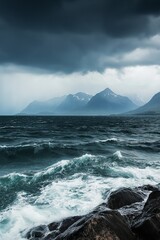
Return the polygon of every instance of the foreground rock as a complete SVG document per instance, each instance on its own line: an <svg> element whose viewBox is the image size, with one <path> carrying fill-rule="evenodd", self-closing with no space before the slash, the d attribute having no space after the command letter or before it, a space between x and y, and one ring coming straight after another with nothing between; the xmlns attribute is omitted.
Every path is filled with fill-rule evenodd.
<svg viewBox="0 0 160 240"><path fill-rule="evenodd" d="M40 226L33 228L26 234L26 238L29 239L42 239L48 231L48 227L45 225L40 225Z"/></svg>
<svg viewBox="0 0 160 240"><path fill-rule="evenodd" d="M136 218L134 223L132 227L133 231L141 238L147 240L160 240L160 192L158 189L157 191L153 191L149 196L147 201L145 204L141 214Z"/></svg>
<svg viewBox="0 0 160 240"><path fill-rule="evenodd" d="M27 233L26 237L31 240L36 240L40 239L49 240L55 239L53 240L134 240L135 236L125 221L122 215L116 211L108 210L102 206L93 212L85 216L79 217L74 217L68 218L60 222L56 223L56 222L52 223L47 226L41 226L37 228L31 230ZM48 228L48 232L46 235L46 228ZM103 210L97 210L103 207Z"/></svg>
<svg viewBox="0 0 160 240"><path fill-rule="evenodd" d="M59 222L54 222L48 225L42 225L38 227L32 229L26 234L26 238L30 240L160 240L160 192L157 187L147 185L142 187L133 189L127 188L123 188L111 193L108 199L108 202L100 205L90 213L84 216L80 216L70 217L63 220ZM149 196L145 204L144 202L144 197L148 196L149 193ZM111 210L113 209L119 209L117 210Z"/></svg>
<svg viewBox="0 0 160 240"><path fill-rule="evenodd" d="M125 206L130 205L136 202L140 202L144 200L143 199L139 192L136 190L129 188L120 188L122 189L118 189L118 190L111 193L108 200L108 207L112 209L118 209Z"/></svg>
<svg viewBox="0 0 160 240"><path fill-rule="evenodd" d="M74 224L66 231L58 236L55 240L63 240L61 239L70 240L130 240L134 240L135 238L134 234L133 234L121 215L118 213L119 212L106 210L106 211L99 212L92 215L92 214L86 217L86 216L81 219Z"/></svg>

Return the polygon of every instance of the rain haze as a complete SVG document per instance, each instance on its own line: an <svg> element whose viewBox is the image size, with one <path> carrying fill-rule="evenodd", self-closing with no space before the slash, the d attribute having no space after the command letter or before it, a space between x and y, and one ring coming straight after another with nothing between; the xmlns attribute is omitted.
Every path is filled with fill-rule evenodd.
<svg viewBox="0 0 160 240"><path fill-rule="evenodd" d="M120 1L116 0L57 0L53 1L49 0L43 1L0 0L0 114L14 114L19 112L31 102L35 100L46 100L54 97L77 92L82 91L90 94L94 94L108 87L119 94L128 96L132 98L138 98L143 102L147 102L155 93L160 92L160 0L124 0Z"/></svg>

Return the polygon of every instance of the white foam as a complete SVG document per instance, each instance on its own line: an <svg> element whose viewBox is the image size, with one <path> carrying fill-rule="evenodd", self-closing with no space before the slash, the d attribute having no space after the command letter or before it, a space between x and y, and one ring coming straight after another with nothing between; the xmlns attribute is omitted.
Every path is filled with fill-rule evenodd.
<svg viewBox="0 0 160 240"><path fill-rule="evenodd" d="M99 143L100 142L106 142L113 141L117 142L118 140L119 139L112 137L114 138L109 138L101 140L96 140L95 142Z"/></svg>
<svg viewBox="0 0 160 240"><path fill-rule="evenodd" d="M0 145L0 149L7 148L7 145Z"/></svg>
<svg viewBox="0 0 160 240"><path fill-rule="evenodd" d="M68 160L62 160L58 162L49 167L44 170L39 172L34 175L33 180L37 180L38 177L50 174L56 170L56 168L60 168L60 167L62 168L61 171L63 170L64 166L68 165L70 161Z"/></svg>
<svg viewBox="0 0 160 240"><path fill-rule="evenodd" d="M9 209L1 213L0 218L0 228L1 230L0 235L0 239L3 240L19 240L23 239L23 235L21 234L27 227L31 228L36 225L36 221L38 225L39 224L46 221L46 216L40 213L39 212L37 207L29 205L21 198L19 194L17 203L14 205ZM3 225L3 221L7 221L7 224Z"/></svg>
<svg viewBox="0 0 160 240"><path fill-rule="evenodd" d="M68 216L77 215L82 215L88 212L93 208L103 201L102 195L102 191L104 192L106 187L103 183L101 178L92 177L88 177L87 180L83 178L85 176L78 177L78 179L76 174L72 180L63 180L55 182L49 185L42 189L40 196L35 199L35 203L32 205L27 202L27 198L18 196L17 201L11 208L6 211L2 212L0 216L0 228L3 228L3 230L0 234L0 239L3 240L23 239L20 233L29 229L40 224L46 224L50 222L59 220ZM9 222L3 226L3 221Z"/></svg>
<svg viewBox="0 0 160 240"><path fill-rule="evenodd" d="M14 173L7 174L3 176L0 177L0 179L8 178L12 181L14 181L15 178L20 177L24 178L25 180L27 177L27 175L20 173L12 172Z"/></svg>
<svg viewBox="0 0 160 240"><path fill-rule="evenodd" d="M88 158L93 158L97 156L90 154L87 153L85 154L80 157L74 159L79 160L84 160Z"/></svg>
<svg viewBox="0 0 160 240"><path fill-rule="evenodd" d="M160 168L155 169L151 167L142 168L134 167L125 167L115 166L112 168L113 172L117 173L117 177L119 174L124 181L121 186L119 186L117 179L119 178L117 178L113 180L117 181L117 187L118 187L127 186L125 185L132 187L149 184L152 185L158 184L160 181L160 176L159 171L160 173Z"/></svg>
<svg viewBox="0 0 160 240"><path fill-rule="evenodd" d="M28 200L29 196L24 193L19 193L15 202L11 207L0 213L0 240L23 240L23 234L20 234L35 226L42 224L47 224L53 221L57 221L69 216L78 215L82 215L87 213L99 204L103 202L107 191L114 190L121 187L134 187L141 185L149 184L154 185L160 182L159 168L155 169L152 167L140 168L131 166L125 167L117 165L108 167L108 164L102 166L108 170L109 170L110 177L98 177L79 172L66 178L52 181L49 185L42 187L40 194L37 196L32 196L29 203ZM90 159L94 161L97 157L90 154L84 154L83 156L70 160L63 160L45 169L39 173L35 174L35 179L40 176L54 172L56 168L63 168L72 162L76 163ZM114 154L120 158L122 157L121 152L118 151ZM8 176L14 177L18 173L14 173ZM19 174L24 177L27 175ZM112 173L114 177L111 177Z"/></svg>
<svg viewBox="0 0 160 240"><path fill-rule="evenodd" d="M120 159L124 158L123 157L121 151L116 151L113 155L118 157Z"/></svg>

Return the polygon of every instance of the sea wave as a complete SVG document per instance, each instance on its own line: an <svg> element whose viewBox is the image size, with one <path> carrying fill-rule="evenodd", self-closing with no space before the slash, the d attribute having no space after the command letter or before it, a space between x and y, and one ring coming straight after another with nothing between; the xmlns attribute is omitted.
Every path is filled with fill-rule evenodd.
<svg viewBox="0 0 160 240"><path fill-rule="evenodd" d="M2 210L0 216L0 229L3 229L0 233L0 239L7 240L17 239L22 240L26 232L31 228L37 225L46 224L53 221L57 221L69 216L85 214L102 202L104 202L110 191L110 190L114 190L120 187L134 187L138 185L149 184L154 184L160 181L159 169L147 168L143 169L128 167L125 168L118 166L110 168L112 176L105 178L100 176L96 176L85 174L74 174L72 178L60 179L52 181L47 185L42 185L39 193L35 196L27 195L25 191L21 191L17 192L17 196L13 203L9 205L6 209ZM50 174L53 166L44 171L43 174ZM11 179L18 177L18 174L13 174L7 177ZM64 167L68 165L68 162L62 161L60 166ZM26 177L20 174L19 177L26 179ZM36 176L38 181L40 176Z"/></svg>
<svg viewBox="0 0 160 240"><path fill-rule="evenodd" d="M57 144L50 142L43 142L41 143L31 143L27 144L11 145L0 145L0 156L1 156L0 160L0 164L7 163L7 161L11 162L11 161L15 163L22 160L26 160L29 162L28 163L33 161L35 159L51 159L54 157L67 155L68 152L71 156L73 154L74 156L75 152L74 149L71 148L73 147L65 144Z"/></svg>
<svg viewBox="0 0 160 240"><path fill-rule="evenodd" d="M30 196L40 195L43 188L49 185L53 182L71 180L78 176L83 176L85 179L88 176L93 176L99 178L105 178L116 182L116 179L120 178L124 180L124 186L126 181L130 181L128 182L137 181L139 184L144 182L153 183L160 181L159 174L159 168L155 169L150 165L145 164L140 169L136 165L134 161L134 163L129 159L125 157L125 152L117 151L107 157L100 155L85 154L80 157L64 160L59 161L44 169L36 171L31 171L24 173L18 173L16 172L2 176L0 178L0 189L1 193L0 198L0 209L4 209L15 202L18 192L24 192ZM30 197L30 202L32 202L32 198Z"/></svg>
<svg viewBox="0 0 160 240"><path fill-rule="evenodd" d="M106 155L111 153L113 147L115 150L116 148L123 149L130 151L130 150L156 153L160 151L160 141L158 140L153 141L153 140L149 141L149 140L146 141L126 139L125 141L114 137L110 138L102 139L94 139L90 141L80 141L73 143L74 142L69 143L63 142L65 143L56 143L53 141L46 141L38 142L24 143L12 145L2 144L0 146L0 164L4 164L14 162L14 163L22 161L22 160L32 164L33 161L38 159L39 160L63 159L64 157L68 157L68 158L77 156L81 152L87 152Z"/></svg>
<svg viewBox="0 0 160 240"><path fill-rule="evenodd" d="M96 143L100 143L111 142L118 142L118 139L114 137L111 138L110 138L99 140L95 140Z"/></svg>
<svg viewBox="0 0 160 240"><path fill-rule="evenodd" d="M107 150L103 147L105 143L109 143L114 144L112 143L119 141L115 138L107 138L109 139L101 140L96 140L81 142L81 141L73 143L56 143L52 141L35 142L27 143L16 144L12 145L2 144L0 146L0 164L3 164L9 162L18 162L22 160L28 160L26 161L31 162L35 159L52 159L61 158L64 156L72 156L72 157L76 156L79 152L84 150L94 151L98 150L102 151L102 152Z"/></svg>
<svg viewBox="0 0 160 240"><path fill-rule="evenodd" d="M79 176L85 175L85 176L89 175L103 177L112 177L113 174L109 167L113 166L118 161L120 160L119 156L114 154L107 158L103 156L99 155L97 156L89 154L85 154L80 157L67 160L62 160L42 170L31 172L31 171L24 173L18 173L14 172L0 177L0 189L1 193L0 198L1 206L0 204L0 209L3 209L14 202L16 198L16 193L23 191L30 195L40 194L42 188L48 185L54 181L58 181L64 179L72 179L75 174L81 175Z"/></svg>

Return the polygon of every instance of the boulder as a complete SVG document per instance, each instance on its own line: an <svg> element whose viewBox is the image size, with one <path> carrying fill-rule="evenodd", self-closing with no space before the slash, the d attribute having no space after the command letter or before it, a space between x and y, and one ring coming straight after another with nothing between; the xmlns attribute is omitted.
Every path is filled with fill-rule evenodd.
<svg viewBox="0 0 160 240"><path fill-rule="evenodd" d="M40 226L32 229L27 233L26 237L31 240L135 240L135 236L128 225L123 217L119 212L111 210L107 210L106 207L101 206L89 214L82 216L71 217L63 220L59 222L54 222L46 226Z"/></svg>
<svg viewBox="0 0 160 240"><path fill-rule="evenodd" d="M109 208L114 209L118 209L125 206L130 205L134 203L143 201L143 199L139 192L135 189L127 188L121 188L111 193L108 199L108 203L107 203Z"/></svg>
<svg viewBox="0 0 160 240"><path fill-rule="evenodd" d="M55 240L134 240L135 238L134 234L132 232L129 227L126 223L124 219L121 215L121 214L116 211L107 210L85 216L80 219L75 223L69 227L66 231L56 237Z"/></svg>
<svg viewBox="0 0 160 240"><path fill-rule="evenodd" d="M108 203L103 203L98 206L90 213L86 215L82 216L77 216L69 217L58 222L53 222L48 225L41 225L37 227L33 228L26 234L26 238L30 240L160 240L160 190L158 190L157 186L155 187L148 185L147 185L133 189L127 188L122 188L118 190L111 193L108 199ZM149 194L148 198L145 205L143 201L145 195L146 196Z"/></svg>
<svg viewBox="0 0 160 240"><path fill-rule="evenodd" d="M58 222L53 222L48 225L41 225L37 227L30 229L30 231L26 233L26 238L30 240L48 239L53 239L57 236L65 231L69 227L74 223L81 218L83 217L79 216L76 216L74 217L69 217Z"/></svg>
<svg viewBox="0 0 160 240"><path fill-rule="evenodd" d="M154 186L147 184L149 185L144 185L140 187L137 188L140 189L142 191L155 191L159 190L158 187L159 186Z"/></svg>
<svg viewBox="0 0 160 240"><path fill-rule="evenodd" d="M142 239L145 240L160 240L160 192L158 189L157 191L154 191L149 195L148 199L145 204L141 214L136 218L133 224L132 229L136 234L138 236Z"/></svg>
<svg viewBox="0 0 160 240"><path fill-rule="evenodd" d="M27 239L34 240L38 240L43 238L48 231L48 227L45 225L40 225L40 226L30 229L28 233L27 231L26 237Z"/></svg>

